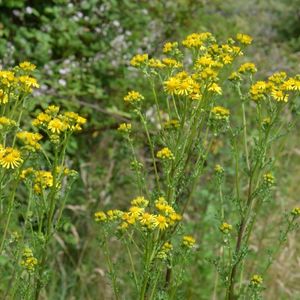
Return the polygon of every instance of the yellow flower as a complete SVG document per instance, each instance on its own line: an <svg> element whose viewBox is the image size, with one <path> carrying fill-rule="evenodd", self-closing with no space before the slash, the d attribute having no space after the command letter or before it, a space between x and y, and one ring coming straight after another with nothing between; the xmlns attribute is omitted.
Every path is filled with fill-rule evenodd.
<svg viewBox="0 0 300 300"><path fill-rule="evenodd" d="M31 167L23 170L22 171L20 175L20 179L24 180L24 179L34 172L34 169Z"/></svg>
<svg viewBox="0 0 300 300"><path fill-rule="evenodd" d="M128 103L138 102L144 99L144 98L139 92L135 91L131 91L124 97L124 101Z"/></svg>
<svg viewBox="0 0 300 300"><path fill-rule="evenodd" d="M162 62L161 60L152 58L152 60L151 58L148 62L148 66L154 68L162 68L166 67Z"/></svg>
<svg viewBox="0 0 300 300"><path fill-rule="evenodd" d="M54 118L54 119L50 121L47 127L53 134L59 134L67 129L67 124L59 119L58 118Z"/></svg>
<svg viewBox="0 0 300 300"><path fill-rule="evenodd" d="M296 207L292 209L291 214L296 217L300 216L300 207Z"/></svg>
<svg viewBox="0 0 300 300"><path fill-rule="evenodd" d="M287 76L286 72L277 72L275 73L268 78L268 80L274 83L279 84L283 82L286 78Z"/></svg>
<svg viewBox="0 0 300 300"><path fill-rule="evenodd" d="M220 174L224 173L224 169L221 165L217 164L216 164L214 169L216 173Z"/></svg>
<svg viewBox="0 0 300 300"><path fill-rule="evenodd" d="M174 77L169 77L168 80L164 81L164 88L167 93L171 94L175 94L177 90L179 85L180 85L180 80L178 78Z"/></svg>
<svg viewBox="0 0 300 300"><path fill-rule="evenodd" d="M163 159L167 159L171 160L174 159L174 156L170 149L166 147L164 147L164 148L157 152L156 157L157 155L157 158Z"/></svg>
<svg viewBox="0 0 300 300"><path fill-rule="evenodd" d="M178 47L178 43L176 42L168 42L164 44L163 49L163 53L168 53L172 51Z"/></svg>
<svg viewBox="0 0 300 300"><path fill-rule="evenodd" d="M182 242L184 246L189 247L187 248L191 248L195 245L196 241L194 237L187 235L188 236L183 236Z"/></svg>
<svg viewBox="0 0 300 300"><path fill-rule="evenodd" d="M9 118L2 116L4 117L0 117L0 125L5 126L16 126L16 122L13 120Z"/></svg>
<svg viewBox="0 0 300 300"><path fill-rule="evenodd" d="M167 228L169 225L166 217L162 215L157 215L155 218L155 223L157 227L161 230L163 230L167 229Z"/></svg>
<svg viewBox="0 0 300 300"><path fill-rule="evenodd" d="M97 222L103 222L107 220L107 216L106 216L105 212L101 211L96 212L94 215L96 223Z"/></svg>
<svg viewBox="0 0 300 300"><path fill-rule="evenodd" d="M219 228L221 232L225 234L229 233L232 229L232 225L229 224L225 222L221 224Z"/></svg>
<svg viewBox="0 0 300 300"><path fill-rule="evenodd" d="M149 203L148 199L147 201L143 196L139 196L135 198L131 201L131 205L134 206L143 207L147 207Z"/></svg>
<svg viewBox="0 0 300 300"><path fill-rule="evenodd" d="M212 92L216 93L220 95L222 94L222 89L218 84L214 83L213 83L209 86L208 90Z"/></svg>
<svg viewBox="0 0 300 300"><path fill-rule="evenodd" d="M145 226L150 229L154 229L156 225L156 220L155 216L151 214L146 212L147 213L143 213L139 218L140 223L144 226Z"/></svg>
<svg viewBox="0 0 300 300"><path fill-rule="evenodd" d="M21 263L20 263L22 267L24 267L28 272L32 272L34 271L37 264L38 264L38 260L33 256L33 253L31 249L29 248L25 248L23 251Z"/></svg>
<svg viewBox="0 0 300 300"><path fill-rule="evenodd" d="M279 102L283 101L284 102L288 102L288 94L284 94L283 91L282 91L278 89L273 89L271 93L272 98Z"/></svg>
<svg viewBox="0 0 300 300"><path fill-rule="evenodd" d="M162 60L163 64L164 64L169 67L176 68L180 68L184 65L180 62L179 62L176 60L172 58L163 58Z"/></svg>
<svg viewBox="0 0 300 300"><path fill-rule="evenodd" d="M273 185L275 181L275 180L274 176L270 173L267 173L263 175L263 177L265 184L269 187Z"/></svg>
<svg viewBox="0 0 300 300"><path fill-rule="evenodd" d="M221 106L216 106L214 107L213 107L211 111L213 115L214 118L218 120L227 120L230 114L230 111L227 109Z"/></svg>
<svg viewBox="0 0 300 300"><path fill-rule="evenodd" d="M255 101L261 100L265 98L265 96L268 91L268 84L264 81L258 81L251 86L250 91L251 98Z"/></svg>
<svg viewBox="0 0 300 300"><path fill-rule="evenodd" d="M50 105L50 107L49 105L45 111L45 113L51 115L55 115L59 112L60 108L59 106L54 105ZM78 115L74 113L76 116L77 117Z"/></svg>
<svg viewBox="0 0 300 300"><path fill-rule="evenodd" d="M247 63L242 64L239 69L238 72L243 74L244 73L248 73L246 72L253 73L257 72L257 71L256 67L254 63L247 62Z"/></svg>
<svg viewBox="0 0 300 300"><path fill-rule="evenodd" d="M0 72L0 80L2 83L4 85L8 87L9 87L15 83L15 76L14 72L10 71L3 70L1 71Z"/></svg>
<svg viewBox="0 0 300 300"><path fill-rule="evenodd" d="M172 250L173 248L172 244L170 242L166 242L166 244L165 242L161 249L157 254L157 258L162 259L166 259Z"/></svg>
<svg viewBox="0 0 300 300"><path fill-rule="evenodd" d="M20 154L19 150L10 147L4 148L1 145L0 148L0 166L7 169L13 169L20 166L20 165L23 161Z"/></svg>
<svg viewBox="0 0 300 300"><path fill-rule="evenodd" d="M8 103L8 95L6 94L5 93L1 88L0 90L0 104L4 104Z"/></svg>
<svg viewBox="0 0 300 300"><path fill-rule="evenodd" d="M33 64L27 61L23 61L25 62L21 62L19 65L20 68L26 71L32 71L36 69L36 66Z"/></svg>
<svg viewBox="0 0 300 300"><path fill-rule="evenodd" d="M129 133L131 131L132 125L129 123L121 123L118 128L117 130L122 132Z"/></svg>
<svg viewBox="0 0 300 300"><path fill-rule="evenodd" d="M245 45L250 45L252 43L253 39L251 36L245 34L239 33L238 33L236 37L237 40L241 43Z"/></svg>
<svg viewBox="0 0 300 300"><path fill-rule="evenodd" d="M145 209L143 207L135 206L131 206L129 209L129 215L133 216L133 217L137 218L142 214L143 214Z"/></svg>
<svg viewBox="0 0 300 300"><path fill-rule="evenodd" d="M130 64L135 67L139 67L143 64L145 64L148 60L148 54L138 54L136 55L131 59Z"/></svg>
<svg viewBox="0 0 300 300"><path fill-rule="evenodd" d="M262 276L256 274L252 276L251 280L251 284L255 286L258 286L262 284L263 283L263 279Z"/></svg>
<svg viewBox="0 0 300 300"><path fill-rule="evenodd" d="M18 77L18 81L23 85L25 93L26 92L31 92L32 90L32 88L39 88L39 84L38 84L36 79L32 77L26 75Z"/></svg>
<svg viewBox="0 0 300 300"><path fill-rule="evenodd" d="M43 112L39 113L37 117L32 121L32 125L34 126L45 125L49 123L51 119L51 117L47 114Z"/></svg>
<svg viewBox="0 0 300 300"><path fill-rule="evenodd" d="M169 120L164 123L164 127L167 129L175 129L179 127L180 127L180 124L179 120L175 119L171 119L173 120Z"/></svg>
<svg viewBox="0 0 300 300"><path fill-rule="evenodd" d="M200 48L204 43L206 41L213 38L211 33L207 32L202 32L204 33L193 33L187 36L185 40L182 41L182 45L188 48Z"/></svg>
<svg viewBox="0 0 300 300"><path fill-rule="evenodd" d="M21 140L24 144L32 147L36 150L38 150L42 147L41 146L38 142L42 139L42 135L38 133L33 133L26 131L21 131L23 132L18 132L16 136L17 136L17 138Z"/></svg>
<svg viewBox="0 0 300 300"><path fill-rule="evenodd" d="M228 79L231 81L240 81L242 79L239 73L237 72L232 72Z"/></svg>
<svg viewBox="0 0 300 300"><path fill-rule="evenodd" d="M35 175L34 188L35 193L40 194L44 189L49 188L53 186L53 177L51 172L43 170L37 170L39 171L35 171Z"/></svg>

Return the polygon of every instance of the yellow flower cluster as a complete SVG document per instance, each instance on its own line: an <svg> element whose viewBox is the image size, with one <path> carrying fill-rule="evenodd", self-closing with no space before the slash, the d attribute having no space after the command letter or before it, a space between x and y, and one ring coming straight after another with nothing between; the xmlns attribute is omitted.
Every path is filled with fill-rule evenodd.
<svg viewBox="0 0 300 300"><path fill-rule="evenodd" d="M131 131L132 125L129 123L121 123L118 128L118 131L128 133Z"/></svg>
<svg viewBox="0 0 300 300"><path fill-rule="evenodd" d="M250 45L252 43L253 39L252 37L246 34L238 33L236 36L237 41L238 41L242 44L246 45Z"/></svg>
<svg viewBox="0 0 300 300"><path fill-rule="evenodd" d="M3 116L1 117L0 118L0 124L2 127L2 128L0 127L0 131L3 128L12 126L16 126L16 122L13 120L9 118Z"/></svg>
<svg viewBox="0 0 300 300"><path fill-rule="evenodd" d="M30 176L32 176L33 180L33 188L35 193L38 194L42 194L42 191L53 186L53 177L51 172L50 171L40 170L34 170L32 167L25 169L21 172L20 177L20 179L24 180L26 179Z"/></svg>
<svg viewBox="0 0 300 300"><path fill-rule="evenodd" d="M251 284L255 286L258 286L262 284L263 283L263 279L262 276L256 274L252 276L251 280Z"/></svg>
<svg viewBox="0 0 300 300"><path fill-rule="evenodd" d="M0 93L0 104L6 104L11 101L18 99L14 96L20 93L31 93L34 88L39 88L39 85L36 79L30 74L36 67L35 65L29 62L23 62L16 67L11 70L0 70L0 86L1 84Z"/></svg>
<svg viewBox="0 0 300 300"><path fill-rule="evenodd" d="M138 54L136 55L131 59L130 64L135 67L139 67L144 64L148 61L148 54Z"/></svg>
<svg viewBox="0 0 300 300"><path fill-rule="evenodd" d="M164 128L169 129L175 129L179 127L180 127L180 123L179 120L175 119L171 119L173 120L169 120L164 123Z"/></svg>
<svg viewBox="0 0 300 300"><path fill-rule="evenodd" d="M174 159L174 156L170 149L166 147L163 148L157 152L156 157L162 159L166 159L170 160Z"/></svg>
<svg viewBox="0 0 300 300"><path fill-rule="evenodd" d="M253 74L257 72L257 71L256 67L254 63L247 62L247 63L242 64L238 70L238 72L242 74L247 73L251 73Z"/></svg>
<svg viewBox="0 0 300 300"><path fill-rule="evenodd" d="M264 183L269 187L273 185L275 181L275 180L274 176L270 173L267 173L263 175Z"/></svg>
<svg viewBox="0 0 300 300"><path fill-rule="evenodd" d="M18 168L23 161L22 157L21 159L21 154L19 150L11 147L3 147L0 143L0 165L2 168L9 169L13 169Z"/></svg>
<svg viewBox="0 0 300 300"><path fill-rule="evenodd" d="M294 216L298 216L296 217L300 216L300 207L296 207L292 209L291 214Z"/></svg>
<svg viewBox="0 0 300 300"><path fill-rule="evenodd" d="M155 209L154 214L146 210L150 202L141 196L136 198L131 201L131 206L128 211L110 210L106 212L100 211L95 213L95 220L98 222L119 221L119 229L125 230L131 225L135 225L140 226L144 229L149 230L153 230L158 229L162 231L178 223L182 219L181 215L177 214L172 206L169 205L163 197L158 198L155 202Z"/></svg>
<svg viewBox="0 0 300 300"><path fill-rule="evenodd" d="M165 242L167 243L164 243L161 249L157 254L157 258L164 260L167 259L170 254L170 253L173 249L173 245L169 242Z"/></svg>
<svg viewBox="0 0 300 300"><path fill-rule="evenodd" d="M204 45L205 42L209 40L215 41L214 40L214 38L210 32L204 32L202 33L193 33L187 36L185 40L182 41L182 45L188 48L199 48Z"/></svg>
<svg viewBox="0 0 300 300"><path fill-rule="evenodd" d="M279 102L288 102L289 93L294 92L300 92L300 81L298 77L291 78L287 78L287 74L284 72L277 72L268 78L268 81L259 81L253 84L250 89L250 94L251 98L255 101L259 101L267 98L271 98Z"/></svg>
<svg viewBox="0 0 300 300"><path fill-rule="evenodd" d="M20 263L22 267L24 267L27 271L32 272L34 271L36 266L37 266L38 262L38 261L33 255L33 253L31 249L29 248L25 248L23 251L21 263Z"/></svg>
<svg viewBox="0 0 300 300"><path fill-rule="evenodd" d="M232 225L225 222L221 224L219 228L222 233L227 234L232 230Z"/></svg>
<svg viewBox="0 0 300 300"><path fill-rule="evenodd" d="M43 129L47 131L49 135L54 135L58 136L62 133L67 132L74 132L81 131L83 126L87 120L83 117L79 116L76 112L66 112L62 114L59 114L60 108L57 106L52 105L47 108L45 112L39 113L36 118L32 121L32 125Z"/></svg>
<svg viewBox="0 0 300 300"><path fill-rule="evenodd" d="M219 120L227 120L229 118L230 112L229 110L221 106L216 106L212 108L211 112L214 119Z"/></svg>
<svg viewBox="0 0 300 300"><path fill-rule="evenodd" d="M187 235L189 236L183 236L182 242L184 246L189 247L187 248L191 248L195 245L196 241L194 237Z"/></svg>
<svg viewBox="0 0 300 300"><path fill-rule="evenodd" d="M145 98L138 92L136 91L131 91L124 97L124 101L128 103L132 103L139 102Z"/></svg>
<svg viewBox="0 0 300 300"><path fill-rule="evenodd" d="M38 133L34 133L26 131L22 131L17 133L17 138L21 140L26 146L28 150L33 151L38 150L42 147L41 146L38 142L42 139L42 135Z"/></svg>
<svg viewBox="0 0 300 300"><path fill-rule="evenodd" d="M177 50L178 44L177 42L168 42L164 44L163 49L163 53L168 53L174 51L176 48Z"/></svg>

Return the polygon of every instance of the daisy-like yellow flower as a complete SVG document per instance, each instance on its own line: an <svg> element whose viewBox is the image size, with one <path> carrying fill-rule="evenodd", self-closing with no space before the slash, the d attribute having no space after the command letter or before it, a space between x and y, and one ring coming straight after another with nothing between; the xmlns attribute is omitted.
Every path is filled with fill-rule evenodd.
<svg viewBox="0 0 300 300"><path fill-rule="evenodd" d="M165 216L161 215L157 215L155 218L155 223L157 227L161 230L163 230L167 229L169 225L168 222L167 218Z"/></svg>
<svg viewBox="0 0 300 300"><path fill-rule="evenodd" d="M67 124L58 118L53 118L48 124L47 128L54 134L59 134L67 129Z"/></svg>
<svg viewBox="0 0 300 300"><path fill-rule="evenodd" d="M250 45L252 43L253 39L252 37L246 34L238 33L236 37L237 40L242 44L246 45Z"/></svg>
<svg viewBox="0 0 300 300"><path fill-rule="evenodd" d="M138 92L133 90L129 92L128 93L124 98L124 101L128 103L140 102L140 101L144 99L143 95L142 95Z"/></svg>
<svg viewBox="0 0 300 300"><path fill-rule="evenodd" d="M156 155L158 159L159 158L162 159L166 159L170 160L174 159L174 156L170 149L166 147L164 147L164 148L158 151Z"/></svg>
<svg viewBox="0 0 300 300"><path fill-rule="evenodd" d="M14 72L10 71L2 70L0 70L0 80L2 83L4 85L8 87L13 86L11 85L15 84L15 76Z"/></svg>
<svg viewBox="0 0 300 300"><path fill-rule="evenodd" d="M196 242L195 238L189 235L185 236L184 236L182 240L183 245L189 248L192 248L195 244Z"/></svg>
<svg viewBox="0 0 300 300"><path fill-rule="evenodd" d="M33 64L27 61L23 61L25 62L21 62L19 65L20 68L26 71L32 71L36 69L36 66Z"/></svg>
<svg viewBox="0 0 300 300"><path fill-rule="evenodd" d="M227 120L230 114L230 111L227 109L221 106L216 106L214 107L213 107L211 111L213 115L214 118L218 120Z"/></svg>
<svg viewBox="0 0 300 300"><path fill-rule="evenodd" d="M286 94L281 90L277 89L273 89L271 93L272 98L279 102L288 102L288 94Z"/></svg>
<svg viewBox="0 0 300 300"><path fill-rule="evenodd" d="M180 68L184 65L180 62L179 62L176 60L172 58L163 58L162 60L163 64L169 67L176 68Z"/></svg>
<svg viewBox="0 0 300 300"><path fill-rule="evenodd" d="M18 77L18 82L21 83L23 87L25 92L31 92L33 88L39 88L39 84L38 84L36 79L34 77L30 77L30 76L25 75L23 76Z"/></svg>
<svg viewBox="0 0 300 300"><path fill-rule="evenodd" d="M10 147L4 148L1 145L0 148L0 166L7 169L13 169L19 167L23 160L21 157L21 154L19 150Z"/></svg>
<svg viewBox="0 0 300 300"><path fill-rule="evenodd" d="M212 92L216 93L220 95L222 94L222 89L217 83L213 83L209 86L208 90Z"/></svg>
<svg viewBox="0 0 300 300"><path fill-rule="evenodd" d="M99 211L95 213L94 216L96 222L103 222L107 220L107 216L106 216L105 212L101 211Z"/></svg>
<svg viewBox="0 0 300 300"><path fill-rule="evenodd" d="M156 221L156 219L154 215L146 212L147 213L143 213L139 218L140 224L147 227L149 229L153 229L157 226Z"/></svg>

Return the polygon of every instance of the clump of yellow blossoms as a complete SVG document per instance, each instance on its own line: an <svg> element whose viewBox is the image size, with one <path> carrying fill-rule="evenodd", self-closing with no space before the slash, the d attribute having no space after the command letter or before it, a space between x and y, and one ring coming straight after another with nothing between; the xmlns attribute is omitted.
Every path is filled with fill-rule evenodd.
<svg viewBox="0 0 300 300"><path fill-rule="evenodd" d="M221 232L225 234L229 233L232 229L232 225L225 222L221 224L219 228Z"/></svg>
<svg viewBox="0 0 300 300"><path fill-rule="evenodd" d="M21 154L19 150L11 147L3 147L0 143L0 166L3 168L9 169L13 169L19 167L23 160L21 157Z"/></svg>
<svg viewBox="0 0 300 300"><path fill-rule="evenodd" d="M246 34L238 33L236 37L237 40L241 43L245 45L250 45L252 43L253 39L252 37Z"/></svg>
<svg viewBox="0 0 300 300"><path fill-rule="evenodd" d="M262 276L256 274L252 276L251 280L251 284L255 286L259 286L263 283L263 279Z"/></svg>
<svg viewBox="0 0 300 300"><path fill-rule="evenodd" d="M28 145L29 150L38 150L42 147L41 146L38 142L42 139L42 135L38 133L34 133L26 131L22 131L17 133L17 138L21 140L27 147Z"/></svg>
<svg viewBox="0 0 300 300"><path fill-rule="evenodd" d="M145 63L147 60L148 62L148 54L138 54L136 55L131 59L130 64L135 67L138 67Z"/></svg>
<svg viewBox="0 0 300 300"><path fill-rule="evenodd" d="M32 125L42 129L46 131L50 137L53 136L60 136L62 133L77 132L82 130L82 126L88 121L83 117L74 112L69 112L59 113L60 107L52 105L47 108L45 112L39 113L36 118L32 121Z"/></svg>
<svg viewBox="0 0 300 300"><path fill-rule="evenodd" d="M173 207L169 205L163 197L159 197L155 202L155 209L152 213L149 207L149 201L143 197L139 196L131 201L131 206L128 211L110 210L106 212L100 211L95 213L95 220L98 222L103 222L118 221L119 225L119 229L126 229L132 225L140 226L146 230L152 230L159 229L160 231L164 231L170 227L174 226L183 218L178 214Z"/></svg>
<svg viewBox="0 0 300 300"><path fill-rule="evenodd" d="M296 207L292 209L291 213L292 215L297 217L300 216L300 207Z"/></svg>
<svg viewBox="0 0 300 300"><path fill-rule="evenodd" d="M214 119L219 120L228 120L230 113L231 112L227 109L221 106L216 106L212 108L211 112Z"/></svg>
<svg viewBox="0 0 300 300"><path fill-rule="evenodd" d="M138 92L136 91L131 91L124 97L124 101L128 103L132 103L139 102L145 98Z"/></svg>
<svg viewBox="0 0 300 300"><path fill-rule="evenodd" d="M129 123L121 123L118 128L118 131L128 133L131 131L132 125Z"/></svg>
<svg viewBox="0 0 300 300"><path fill-rule="evenodd" d="M38 261L33 255L33 253L31 249L29 248L25 248L23 251L21 263L21 266L25 268L28 272L33 272L38 263Z"/></svg>
<svg viewBox="0 0 300 300"><path fill-rule="evenodd" d="M166 147L163 148L157 152L156 157L157 155L157 158L170 160L174 159L174 156L170 149Z"/></svg>
<svg viewBox="0 0 300 300"><path fill-rule="evenodd" d="M194 237L190 236L184 236L182 240L183 245L189 248L191 248L195 245L196 241Z"/></svg>
<svg viewBox="0 0 300 300"><path fill-rule="evenodd" d="M270 173L267 173L263 175L264 183L269 187L273 185L275 181L275 180L274 176Z"/></svg>
<svg viewBox="0 0 300 300"><path fill-rule="evenodd" d="M173 247L171 243L169 242L165 242L167 243L164 243L160 251L158 252L157 257L157 258L162 259L167 259L170 254L170 253L173 249Z"/></svg>

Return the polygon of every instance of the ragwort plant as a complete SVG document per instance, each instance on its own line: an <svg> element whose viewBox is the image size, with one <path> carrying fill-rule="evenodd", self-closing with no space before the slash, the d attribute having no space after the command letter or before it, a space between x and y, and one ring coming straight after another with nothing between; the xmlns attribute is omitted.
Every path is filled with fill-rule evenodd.
<svg viewBox="0 0 300 300"><path fill-rule="evenodd" d="M215 196L219 201L216 218L218 224L214 232L220 243L214 257L206 257L216 268L215 279L211 289L212 299L259 299L264 288L263 278L290 231L296 228L300 209L296 207L284 217L277 245L270 249L268 257L252 274L244 274L249 256L249 242L261 210L266 210L274 196L273 189L276 181L274 175L274 163L276 159L271 148L281 136L286 135L292 127L281 115L295 105L295 98L300 90L300 76L290 77L284 72L275 73L266 80L253 80L257 69L253 63L247 62L236 68L234 63L243 53L246 47L252 43L252 37L238 33L235 39L231 38L221 45L210 32L190 34L182 43L168 42L163 47L163 59L150 58L148 54L138 54L132 58L131 63L146 79L153 97L146 97L136 90L130 91L123 99L132 113L133 122L120 124L118 130L124 137L132 156L131 167L135 174L137 188L128 210L123 211L116 209L95 212L95 219L99 224L102 249L106 259L115 299L135 299L188 299L181 289L188 263L192 262L195 251L207 255L191 232L186 232L186 210L192 203L194 193L200 183L199 179L206 169L213 143L221 136L229 141L231 159L227 162L233 164L233 175L226 174L226 167L216 164L215 171L217 192ZM129 272L123 278L108 243L114 235L126 250ZM236 116L230 112L225 91L229 85L240 100L233 105L238 108ZM143 130L147 145L147 158L143 159L138 148L139 131ZM224 197L224 186L227 177L232 176L230 194ZM250 121L254 114L256 123ZM148 114L154 110L155 116Z"/></svg>
<svg viewBox="0 0 300 300"><path fill-rule="evenodd" d="M61 112L58 106L49 106L45 111L39 112L32 122L32 130L27 132L28 113L32 91L40 86L33 75L36 66L28 62L22 62L12 70L0 70L0 201L0 221L1 239L0 243L1 273L0 293L2 299L38 299L41 291L47 284L50 277L49 250L52 238L59 228L62 214L70 188L76 176L76 171L67 168L65 159L66 149L72 133L81 131L86 119L73 112Z"/></svg>

